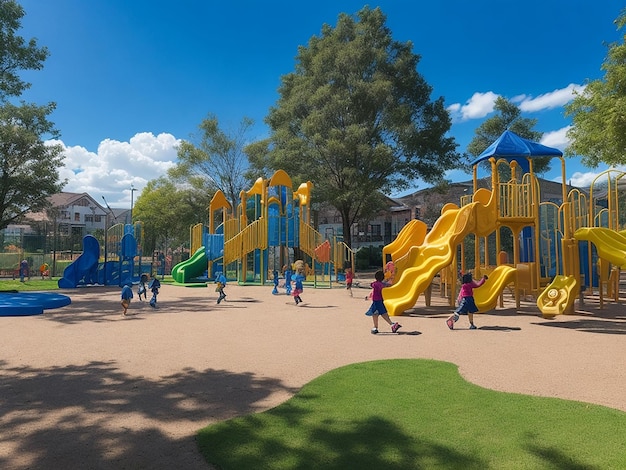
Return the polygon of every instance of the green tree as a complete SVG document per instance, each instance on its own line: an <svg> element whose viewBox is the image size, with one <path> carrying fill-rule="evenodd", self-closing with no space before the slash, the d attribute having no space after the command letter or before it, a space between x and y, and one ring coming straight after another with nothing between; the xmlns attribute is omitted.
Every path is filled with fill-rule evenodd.
<svg viewBox="0 0 626 470"><path fill-rule="evenodd" d="M626 45L623 41L609 44L607 56L601 67L605 74L604 78L589 82L583 91L576 96L565 108L565 116L571 116L573 125L568 131L567 136L572 141L566 152L568 156L581 155L583 163L587 166L594 168L603 162L609 165L617 165L626 163ZM623 10L615 21L618 30L623 29L626 22L626 9Z"/></svg>
<svg viewBox="0 0 626 470"><path fill-rule="evenodd" d="M254 122L248 118L243 118L238 129L234 132L228 133L221 129L217 117L210 115L199 125L200 135L195 138L196 143L189 141L182 141L178 151L178 164L169 171L170 176L176 179L189 182L197 188L204 188L205 192L214 193L218 188L223 192L232 205L236 207L241 191L247 187L246 171L248 166L248 160L243 148L247 143L247 136Z"/></svg>
<svg viewBox="0 0 626 470"><path fill-rule="evenodd" d="M496 140L497 140L504 131L508 129L523 138L538 142L544 133L532 129L537 123L536 119L525 118L521 117L521 111L518 106L504 98L499 96L496 100L494 107L497 114L487 119L476 129L474 137L468 146L467 151L472 157L476 158ZM550 170L550 157L546 158L542 157L533 159L533 168L535 173L542 174Z"/></svg>
<svg viewBox="0 0 626 470"><path fill-rule="evenodd" d="M252 170L266 174L281 168L289 173L296 183L310 180L314 185L315 200L331 203L342 215L345 242L350 245L350 227L356 222L369 219L381 208L384 200L380 193L396 192L406 189L420 180L435 184L443 179L446 170L456 167L458 159L454 138L445 136L452 125L442 99L430 100L431 88L417 70L420 57L412 52L412 43L394 41L381 9L365 7L354 16L340 13L336 27L323 25L320 37L314 35L305 46L299 47L294 72L282 77L277 104L271 108L266 120L271 130L271 137L246 148Z"/></svg>
<svg viewBox="0 0 626 470"><path fill-rule="evenodd" d="M211 195L200 192L189 186L181 188L165 177L162 177L148 182L137 201L133 209L133 218L143 223L144 231L144 253L149 253L156 249L160 249L164 251L171 246L188 245L190 225L207 222L207 208Z"/></svg>
<svg viewBox="0 0 626 470"><path fill-rule="evenodd" d="M0 230L17 221L30 211L40 211L48 206L47 197L60 191L66 182L59 182L59 169L63 163L62 146L45 143L43 137L56 138L59 134L48 118L56 106L53 102L40 106L23 102L16 104L10 101L20 96L31 84L20 79L20 72L26 70L40 70L49 52L45 47L38 47L35 38L26 42L17 32L21 25L21 20L25 14L23 8L13 0L0 0Z"/></svg>

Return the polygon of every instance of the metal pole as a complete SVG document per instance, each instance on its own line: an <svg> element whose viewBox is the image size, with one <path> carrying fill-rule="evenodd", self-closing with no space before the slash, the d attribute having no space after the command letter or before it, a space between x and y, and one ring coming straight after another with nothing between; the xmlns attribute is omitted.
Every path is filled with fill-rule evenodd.
<svg viewBox="0 0 626 470"><path fill-rule="evenodd" d="M103 285L107 285L108 277L107 267L108 267L107 263L108 259L108 235L109 215L112 211L107 202L104 196L101 196L109 212L106 213L105 220L104 249L104 268L103 270L104 274ZM113 214L114 218L116 216Z"/></svg>
<svg viewBox="0 0 626 470"><path fill-rule="evenodd" d="M134 192L138 190L131 184L131 198L130 217L130 222L131 226L133 222L133 214L134 196Z"/></svg>

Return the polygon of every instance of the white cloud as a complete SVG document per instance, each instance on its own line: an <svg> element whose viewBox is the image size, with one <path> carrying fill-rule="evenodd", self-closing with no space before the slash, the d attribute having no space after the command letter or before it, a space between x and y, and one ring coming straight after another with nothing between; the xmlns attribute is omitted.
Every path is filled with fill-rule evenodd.
<svg viewBox="0 0 626 470"><path fill-rule="evenodd" d="M567 126L558 130L544 133L540 142L543 145L554 148L557 148L563 151L567 147L570 145L570 141L567 137L567 131L573 126Z"/></svg>
<svg viewBox="0 0 626 470"><path fill-rule="evenodd" d="M568 184L578 187L584 188L589 187L598 175L598 172L574 172L568 180Z"/></svg>
<svg viewBox="0 0 626 470"><path fill-rule="evenodd" d="M453 121L483 118L494 110L494 105L498 95L490 91L483 93L477 92L473 94L471 98L462 106L458 103L454 103L447 108L451 114Z"/></svg>
<svg viewBox="0 0 626 470"><path fill-rule="evenodd" d="M567 183L580 188L588 188L593 182L595 186L607 180L609 174L612 178L622 172L626 172L626 166L617 166L615 167L611 167L611 170L616 170L609 173L604 172L609 169L598 171L576 171L567 179ZM559 175L551 180L560 183L563 179ZM606 174L599 178L600 173L605 173Z"/></svg>
<svg viewBox="0 0 626 470"><path fill-rule="evenodd" d="M536 112L561 107L573 99L576 94L582 93L585 89L585 85L569 84L567 87L543 94L535 98L525 94L520 94L508 99L513 103L517 104L522 112ZM491 91L483 93L479 92L474 93L470 99L463 105L459 103L453 103L447 107L453 121L456 122L483 118L493 111L495 102L499 95Z"/></svg>
<svg viewBox="0 0 626 470"><path fill-rule="evenodd" d="M130 207L131 195L131 183L137 190L134 195L136 201L147 182L164 175L175 164L177 157L177 150L180 140L167 133L156 135L144 131L132 137L128 143L109 139L100 142L96 154L80 146L66 147L62 141L57 141L63 146L65 157L64 165L60 170L60 179L67 179L68 183L63 190L78 193L87 192L101 204L103 195L111 207Z"/></svg>
<svg viewBox="0 0 626 470"><path fill-rule="evenodd" d="M568 86L562 89L558 89L551 92L540 95L537 98L525 97L520 101L519 107L521 111L526 112L537 112L537 111L553 109L564 105L573 99L575 94L584 92L585 86L583 85L569 84Z"/></svg>

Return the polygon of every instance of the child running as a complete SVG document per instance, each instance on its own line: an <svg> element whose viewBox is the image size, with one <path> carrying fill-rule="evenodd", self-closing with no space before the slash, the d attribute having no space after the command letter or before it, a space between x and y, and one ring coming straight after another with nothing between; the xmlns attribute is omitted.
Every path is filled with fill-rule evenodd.
<svg viewBox="0 0 626 470"><path fill-rule="evenodd" d="M285 272L284 270L285 282L285 291L286 295L291 295L292 291L292 285L291 287L292 277L292 272L290 268L286 267Z"/></svg>
<svg viewBox="0 0 626 470"><path fill-rule="evenodd" d="M347 268L345 271L346 288L349 292L351 297L353 296L352 287L353 283L354 275L351 268Z"/></svg>
<svg viewBox="0 0 626 470"><path fill-rule="evenodd" d="M130 305L131 301L133 297L133 292L131 286L131 284L125 284L121 292L121 304L123 308L123 316L127 316L127 311Z"/></svg>
<svg viewBox="0 0 626 470"><path fill-rule="evenodd" d="M470 325L469 330L477 329L473 321L473 314L479 311L478 310L473 295L473 289L482 286L488 278L485 274L480 281L473 281L472 274L468 272L462 275L462 285L458 297L459 305L454 314L449 317L446 321L448 328L452 330L454 327L454 323L458 321L460 314L468 315Z"/></svg>
<svg viewBox="0 0 626 470"><path fill-rule="evenodd" d="M151 291L153 295L149 303L152 308L156 308L157 301L157 297L159 292L159 289L161 286L160 282L157 277L155 277L149 282L148 287Z"/></svg>
<svg viewBox="0 0 626 470"><path fill-rule="evenodd" d="M380 315L388 323L390 324L392 333L396 333L401 326L399 323L390 321L390 319L383 301L382 290L386 285L382 282L384 279L384 273L382 270L378 270L375 274L375 282L371 283L372 291L371 297L372 299L372 304L369 309L365 314L368 316L372 316L374 328L371 331L372 334L378 334L378 320Z"/></svg>
<svg viewBox="0 0 626 470"><path fill-rule="evenodd" d="M279 277L278 270L273 270L273 281L274 287L272 291L272 294L277 295L278 293Z"/></svg>
<svg viewBox="0 0 626 470"><path fill-rule="evenodd" d="M140 280L138 287L138 296L140 301L145 300L147 300L147 291L148 275L144 273L144 274L141 275ZM142 298L142 294L144 298L143 300Z"/></svg>
<svg viewBox="0 0 626 470"><path fill-rule="evenodd" d="M217 304L220 304L222 300L226 299L226 294L224 293L224 289L226 285L227 281L226 278L222 272L218 272L217 274L216 272L216 277L215 281L217 285L216 290L219 294L217 301Z"/></svg>
<svg viewBox="0 0 626 470"><path fill-rule="evenodd" d="M295 302L296 305L298 305L303 302L303 301L300 295L303 291L303 282L305 278L305 276L299 273L293 277L295 282L293 283L295 283L293 291L293 295Z"/></svg>

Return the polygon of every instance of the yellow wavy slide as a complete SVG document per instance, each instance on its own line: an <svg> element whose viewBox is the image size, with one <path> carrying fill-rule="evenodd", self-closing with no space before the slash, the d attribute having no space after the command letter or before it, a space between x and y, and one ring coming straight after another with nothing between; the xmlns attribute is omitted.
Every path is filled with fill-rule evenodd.
<svg viewBox="0 0 626 470"><path fill-rule="evenodd" d="M394 263L400 258L407 254L411 247L421 245L424 241L427 231L427 225L422 221L415 219L413 219L406 224L397 235L396 239L389 244L384 246L382 254L384 263L387 261L386 255L389 254Z"/></svg>
<svg viewBox="0 0 626 470"><path fill-rule="evenodd" d="M396 283L389 287L383 289L383 295L389 315L401 315L405 310L413 307L419 296L430 284L435 274L451 262L457 245L475 225L474 210L477 203L473 203L458 209L450 209L444 212L436 222L421 246L411 248L408 255L408 268L404 269Z"/></svg>
<svg viewBox="0 0 626 470"><path fill-rule="evenodd" d="M592 242L595 246L599 257L608 261L612 264L621 268L626 267L626 236L616 231L602 227L584 227L576 230L573 237L577 240L583 240Z"/></svg>
<svg viewBox="0 0 626 470"><path fill-rule="evenodd" d="M460 208L452 205L446 207L442 214L426 237L423 244L418 247L412 247L402 261L405 266L395 284L383 290L383 297L390 316L400 315L406 310L414 306L420 294L426 290L437 273L452 262L456 248L466 235L473 232L481 233L490 233L495 230L497 217L495 200L491 196L491 191L482 188L473 197L474 202ZM476 225L480 220L480 228Z"/></svg>
<svg viewBox="0 0 626 470"><path fill-rule="evenodd" d="M474 297L476 305L480 312L485 312L495 308L501 293L507 286L516 280L516 269L508 265L500 265L489 274L488 279L480 288L474 289Z"/></svg>

